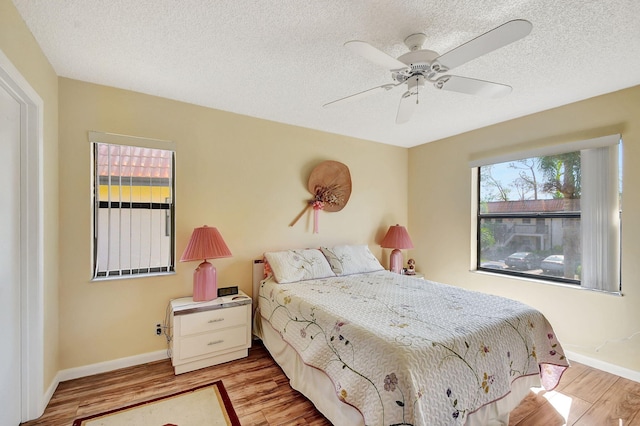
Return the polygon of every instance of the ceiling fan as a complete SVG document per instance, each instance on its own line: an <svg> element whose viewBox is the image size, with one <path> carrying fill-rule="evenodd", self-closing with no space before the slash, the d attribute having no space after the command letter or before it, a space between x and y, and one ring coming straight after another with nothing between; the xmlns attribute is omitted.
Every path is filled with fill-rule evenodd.
<svg viewBox="0 0 640 426"><path fill-rule="evenodd" d="M421 33L409 35L404 41L410 51L395 59L366 42L357 40L349 41L344 44L348 49L375 64L390 70L394 82L382 85L338 99L323 105L325 107L338 103L358 99L377 92L390 90L401 85L406 85L407 89L401 97L396 117L396 123L401 124L409 121L419 101L419 95L427 82L433 84L435 88L469 94L486 96L495 98L506 95L513 89L508 85L465 77L446 74L451 70L467 62L521 39L531 32L533 26L529 21L520 19L509 21L441 55L431 50L421 48L427 37Z"/></svg>

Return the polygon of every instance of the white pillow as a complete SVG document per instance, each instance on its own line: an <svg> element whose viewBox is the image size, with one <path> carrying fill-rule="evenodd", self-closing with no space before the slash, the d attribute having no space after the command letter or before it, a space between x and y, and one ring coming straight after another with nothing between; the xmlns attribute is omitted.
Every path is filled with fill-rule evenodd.
<svg viewBox="0 0 640 426"><path fill-rule="evenodd" d="M322 252L326 257L334 273L339 276L370 272L379 271L384 269L378 260L371 252L367 245L347 245L343 246L336 246L331 248L321 247Z"/></svg>
<svg viewBox="0 0 640 426"><path fill-rule="evenodd" d="M270 252L264 253L273 274L278 283L288 283L298 281L323 278L331 277L335 276L327 260L320 250L316 249L296 249L276 252Z"/></svg>

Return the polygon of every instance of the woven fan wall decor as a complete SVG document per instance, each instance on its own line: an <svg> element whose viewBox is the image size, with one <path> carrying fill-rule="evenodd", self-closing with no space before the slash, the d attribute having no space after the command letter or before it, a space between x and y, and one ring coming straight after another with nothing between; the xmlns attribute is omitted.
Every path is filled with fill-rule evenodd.
<svg viewBox="0 0 640 426"><path fill-rule="evenodd" d="M319 211L323 210L327 212L337 212L343 209L347 203L351 194L352 186L351 177L348 167L342 163L329 160L321 163L313 169L309 177L308 184L308 190L314 196L308 202L306 207L302 210L289 226L294 226L297 222L308 209L312 208L314 213L314 233L318 233L319 227Z"/></svg>

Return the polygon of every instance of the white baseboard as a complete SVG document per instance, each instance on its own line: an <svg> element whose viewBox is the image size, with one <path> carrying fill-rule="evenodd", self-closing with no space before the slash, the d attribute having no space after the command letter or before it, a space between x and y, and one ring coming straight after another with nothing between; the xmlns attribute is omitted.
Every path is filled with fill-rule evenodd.
<svg viewBox="0 0 640 426"><path fill-rule="evenodd" d="M59 371L54 378L54 379L50 385L45 391L42 401L42 405L40 413L41 416L43 414L51 399L60 382L59 375Z"/></svg>
<svg viewBox="0 0 640 426"><path fill-rule="evenodd" d="M60 382L88 376L142 364L156 361L168 358L166 349L157 351L103 362L59 371L56 378Z"/></svg>
<svg viewBox="0 0 640 426"><path fill-rule="evenodd" d="M640 372L609 363L574 352L565 350L565 354L568 359L584 364L590 367L598 369L633 381L640 383Z"/></svg>

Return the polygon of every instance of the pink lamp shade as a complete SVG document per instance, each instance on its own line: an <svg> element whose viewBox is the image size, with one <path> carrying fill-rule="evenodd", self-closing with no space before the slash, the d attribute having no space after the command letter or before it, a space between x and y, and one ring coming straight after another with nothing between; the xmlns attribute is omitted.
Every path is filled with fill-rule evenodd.
<svg viewBox="0 0 640 426"><path fill-rule="evenodd" d="M205 226L194 229L190 240L180 260L182 262L200 260L204 261L195 269L193 279L193 301L208 301L217 298L217 273L215 267L206 260L209 259L231 257L232 255L218 230L214 227Z"/></svg>
<svg viewBox="0 0 640 426"><path fill-rule="evenodd" d="M401 273L403 262L403 257L400 249L412 249L414 246L405 227L397 224L394 226L390 226L390 227L381 243L381 247L386 248L391 248L393 249L390 256L390 271L397 273Z"/></svg>

